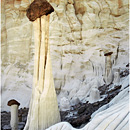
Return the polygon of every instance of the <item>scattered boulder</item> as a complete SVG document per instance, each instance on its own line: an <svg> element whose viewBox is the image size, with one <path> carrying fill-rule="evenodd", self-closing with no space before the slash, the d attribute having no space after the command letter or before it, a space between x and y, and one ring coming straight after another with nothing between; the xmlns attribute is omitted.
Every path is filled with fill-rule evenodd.
<svg viewBox="0 0 130 130"><path fill-rule="evenodd" d="M65 97L63 97L62 99L61 97L60 105L60 109L63 111L70 110L70 106L71 108L69 100Z"/></svg>
<svg viewBox="0 0 130 130"><path fill-rule="evenodd" d="M73 106L77 104L81 102L80 101L79 98L75 97L73 99L72 97L71 104Z"/></svg>
<svg viewBox="0 0 130 130"><path fill-rule="evenodd" d="M89 121L90 117L88 115L84 115L81 117L79 117L74 120L73 120L70 122L73 127L77 127L80 126L88 121Z"/></svg>
<svg viewBox="0 0 130 130"><path fill-rule="evenodd" d="M100 98L100 93L97 87L95 87L91 89L90 93L89 102L92 103L93 103L99 100Z"/></svg>
<svg viewBox="0 0 130 130"><path fill-rule="evenodd" d="M124 71L120 72L120 77L122 77L120 78L125 77L129 75L129 69L125 69Z"/></svg>
<svg viewBox="0 0 130 130"><path fill-rule="evenodd" d="M10 125L6 125L1 129L6 130L11 130L11 126Z"/></svg>
<svg viewBox="0 0 130 130"><path fill-rule="evenodd" d="M84 112L86 110L86 106L84 105L80 107L78 111L78 114L80 114Z"/></svg>
<svg viewBox="0 0 130 130"><path fill-rule="evenodd" d="M24 130L25 122L20 122L18 125L18 129L22 130L23 128Z"/></svg>

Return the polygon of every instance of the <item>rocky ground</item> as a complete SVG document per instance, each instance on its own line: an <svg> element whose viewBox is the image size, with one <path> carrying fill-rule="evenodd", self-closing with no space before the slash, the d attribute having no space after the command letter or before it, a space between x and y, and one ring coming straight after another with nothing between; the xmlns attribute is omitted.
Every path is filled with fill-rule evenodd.
<svg viewBox="0 0 130 130"><path fill-rule="evenodd" d="M91 119L91 115L102 106L110 102L120 91L121 86L115 86L115 88L109 91L107 91L109 88L109 84L108 86L104 85L99 88L101 92L101 95L107 94L107 95L102 101L98 101L94 103L91 103L93 104L87 102L85 103L81 103L77 105L72 107L70 111L62 112L61 113L62 121L66 121L70 123L72 126L77 128L85 126L82 124L87 124L90 120Z"/></svg>
<svg viewBox="0 0 130 130"><path fill-rule="evenodd" d="M27 119L28 110L30 109L27 108L22 108L18 110L18 120L19 118L18 130L23 130L24 127ZM10 112L3 111L2 113L1 111L1 130L11 130L10 124L10 120L11 116L10 117Z"/></svg>
<svg viewBox="0 0 130 130"><path fill-rule="evenodd" d="M90 121L91 117L92 114L102 106L108 103L120 92L121 86L114 86L113 89L110 89L110 87L112 84L108 85L104 85L99 87L101 97L105 96L105 98L103 100L99 101L96 102L91 104L87 102L85 103L80 103L76 105L71 107L71 110L67 111L62 111L60 112L61 116L61 121L65 121L69 122L72 126L76 128L80 128L82 127ZM19 119L18 130L23 130L24 127L27 119L28 110L30 110L27 108L22 108L18 110L18 115ZM3 111L2 113L1 111L1 130L11 130L10 123L10 112ZM129 74L129 70L127 69L120 73L121 78L122 77L124 77L128 75Z"/></svg>

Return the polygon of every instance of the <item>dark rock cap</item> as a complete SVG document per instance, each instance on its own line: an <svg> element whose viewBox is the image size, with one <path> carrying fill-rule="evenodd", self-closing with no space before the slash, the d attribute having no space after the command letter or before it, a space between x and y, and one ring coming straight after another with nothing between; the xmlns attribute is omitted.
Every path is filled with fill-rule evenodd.
<svg viewBox="0 0 130 130"><path fill-rule="evenodd" d="M14 99L10 100L9 100L7 104L9 106L14 105L15 104L19 106L21 104L19 102Z"/></svg>
<svg viewBox="0 0 130 130"><path fill-rule="evenodd" d="M108 56L114 53L112 52L107 52L109 53L105 53L104 56Z"/></svg>
<svg viewBox="0 0 130 130"><path fill-rule="evenodd" d="M129 63L125 66L128 67L129 67Z"/></svg>
<svg viewBox="0 0 130 130"><path fill-rule="evenodd" d="M26 10L26 14L29 20L31 21L35 21L36 19L42 17L40 16L51 14L54 10L54 9L48 1L44 0L34 0L30 5L28 9Z"/></svg>

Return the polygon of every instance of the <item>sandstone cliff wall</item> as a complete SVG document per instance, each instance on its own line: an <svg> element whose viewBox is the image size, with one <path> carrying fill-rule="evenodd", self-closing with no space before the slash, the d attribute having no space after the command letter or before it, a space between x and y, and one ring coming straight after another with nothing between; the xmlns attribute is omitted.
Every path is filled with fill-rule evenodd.
<svg viewBox="0 0 130 130"><path fill-rule="evenodd" d="M100 85L104 84L105 68L105 58L104 54L109 52L113 52L112 57L111 55L112 70L114 73L114 68L120 68L120 70L124 69L128 61L128 42L129 38L128 33L128 24L129 16L128 7L129 5L128 0L62 0L58 1L50 0L51 3L55 10L55 12L51 14L50 25L50 47L52 63L53 72L55 84L56 89L60 96L65 97L74 97L81 95L81 99L85 96L82 94L82 90L89 88L87 86L89 82L96 79L96 81L93 81L96 85L98 81ZM7 100L11 98L15 98L21 102L21 107L28 106L31 94L31 90L33 78L32 79L33 71L34 45L33 28L32 23L27 19L26 14L26 10L28 6L31 2L31 0L9 0L1 2L2 6L2 15L1 26L2 32L1 36L2 62L2 110L7 109L6 104ZM89 87L93 86L92 82ZM81 92L77 92L80 90Z"/></svg>

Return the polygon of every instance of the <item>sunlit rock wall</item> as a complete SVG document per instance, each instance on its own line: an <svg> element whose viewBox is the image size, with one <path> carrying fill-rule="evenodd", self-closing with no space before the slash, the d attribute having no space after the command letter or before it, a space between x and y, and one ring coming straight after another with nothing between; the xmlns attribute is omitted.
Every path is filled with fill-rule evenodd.
<svg viewBox="0 0 130 130"><path fill-rule="evenodd" d="M56 89L59 94L59 99L62 97L69 97L69 101L73 97L80 97L80 100L82 100L85 94L90 91L94 83L98 87L105 82L106 77L105 70L105 66L106 62L104 54L110 52L114 52L111 56L112 69L117 68L123 69L128 63L128 19L129 21L128 12L128 0L116 0L114 1L108 0L51 0L50 1L55 10L51 15L50 24L50 44L52 63L53 72L55 84ZM6 103L8 99L12 98L16 98L21 102L22 106L28 106L31 93L33 69L34 44L33 31L32 23L27 19L26 14L26 10L31 0L9 0L1 2L2 6L2 19L1 23L2 33L2 41L1 45L2 49L2 108L7 110ZM110 77L109 79L113 80L114 77Z"/></svg>
<svg viewBox="0 0 130 130"><path fill-rule="evenodd" d="M28 106L31 93L33 69L33 58L34 52L33 41L32 26L31 22L29 22L26 16L25 10L29 4L29 1L23 0L24 1L10 0L6 0L8 1L3 1L1 2L2 8L2 12L1 17L2 15L1 22L1 27L2 31L1 36L1 40L2 60L2 79L1 77L2 83L1 82L2 88L2 109L7 109L6 106L8 100L12 98L14 98L21 102L21 107Z"/></svg>

